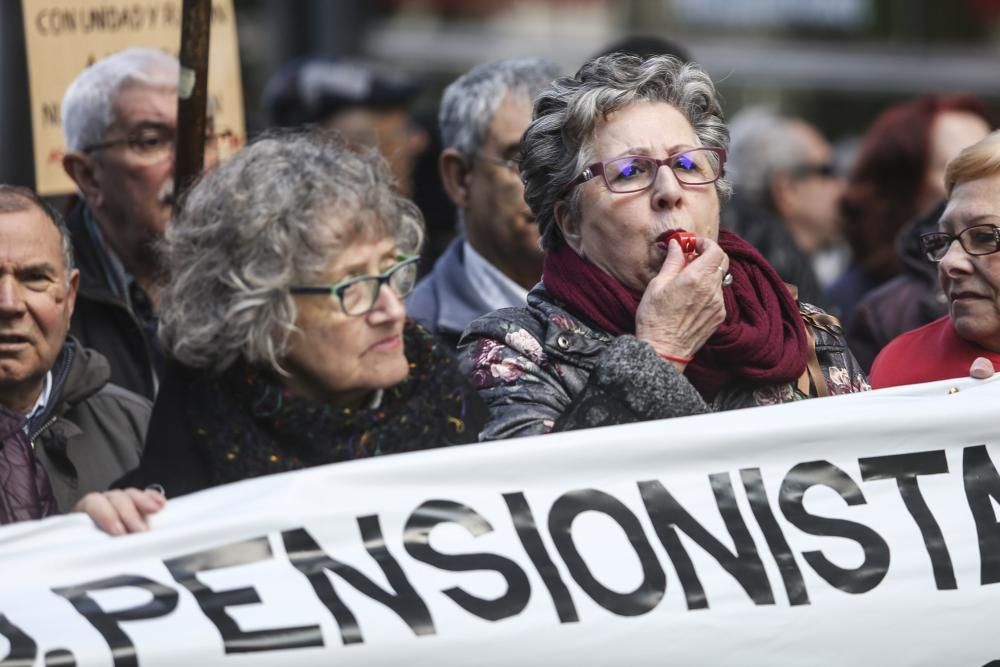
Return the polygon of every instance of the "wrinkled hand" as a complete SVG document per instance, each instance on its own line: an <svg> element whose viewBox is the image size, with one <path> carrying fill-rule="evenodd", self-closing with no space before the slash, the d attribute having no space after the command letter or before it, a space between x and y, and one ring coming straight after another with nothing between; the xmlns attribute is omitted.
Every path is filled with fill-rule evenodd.
<svg viewBox="0 0 1000 667"><path fill-rule="evenodd" d="M636 312L636 337L651 344L658 353L683 358L692 358L725 319L722 280L729 268L729 259L718 244L708 239L698 238L698 256L688 264L676 239L669 242L667 256L660 271L648 285ZM675 363L681 371L686 364Z"/></svg>
<svg viewBox="0 0 1000 667"><path fill-rule="evenodd" d="M970 369L970 377L978 379L986 379L992 377L994 374L994 367L992 362L988 359L984 357L977 357L972 363Z"/></svg>
<svg viewBox="0 0 1000 667"><path fill-rule="evenodd" d="M145 517L162 509L166 502L166 497L156 490L141 490L137 488L128 488L124 490L113 490L104 492L87 494L74 506L74 511L87 513L100 529L114 536L146 531L148 527Z"/></svg>

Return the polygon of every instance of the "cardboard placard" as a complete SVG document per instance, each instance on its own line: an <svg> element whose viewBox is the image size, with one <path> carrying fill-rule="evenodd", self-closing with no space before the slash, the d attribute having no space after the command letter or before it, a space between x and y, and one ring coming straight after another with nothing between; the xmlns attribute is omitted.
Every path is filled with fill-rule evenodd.
<svg viewBox="0 0 1000 667"><path fill-rule="evenodd" d="M42 195L66 194L76 189L62 168L61 161L66 148L60 115L62 98L71 81L85 68L100 58L129 47L159 48L175 55L179 54L182 0L130 0L126 2L109 2L105 0L22 0L30 89L36 189ZM223 158L246 142L235 12L232 0L215 0L213 4L209 66L209 94L215 113L215 131L229 133L220 148Z"/></svg>

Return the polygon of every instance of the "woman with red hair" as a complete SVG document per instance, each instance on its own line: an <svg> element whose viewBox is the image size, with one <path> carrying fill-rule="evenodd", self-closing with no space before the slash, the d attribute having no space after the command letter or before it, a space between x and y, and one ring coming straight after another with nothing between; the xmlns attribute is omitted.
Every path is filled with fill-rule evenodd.
<svg viewBox="0 0 1000 667"><path fill-rule="evenodd" d="M977 378L990 377L1000 366L1000 215L1000 130L961 152L947 167L946 179L949 198L937 230L922 235L921 242L927 260L935 265L945 294L948 311L945 316L896 338L876 357L871 376L873 387L886 387L954 378L968 373Z"/></svg>
<svg viewBox="0 0 1000 667"><path fill-rule="evenodd" d="M899 264L895 243L897 235L904 226L919 215L927 213L944 198L944 166L965 147L985 137L992 127L991 115L986 105L976 98L964 95L922 97L890 107L877 118L865 136L841 202L845 234L853 250L854 264L831 288L830 299L842 316L849 317L860 299L870 290L898 274Z"/></svg>

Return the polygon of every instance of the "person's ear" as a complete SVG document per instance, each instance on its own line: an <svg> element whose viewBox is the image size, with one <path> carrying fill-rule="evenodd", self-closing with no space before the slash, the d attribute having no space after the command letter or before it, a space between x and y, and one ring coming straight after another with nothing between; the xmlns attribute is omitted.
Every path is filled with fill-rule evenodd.
<svg viewBox="0 0 1000 667"><path fill-rule="evenodd" d="M462 209L466 208L469 202L469 180L471 167L459 151L453 148L446 148L439 157L439 172L444 189L457 208Z"/></svg>
<svg viewBox="0 0 1000 667"><path fill-rule="evenodd" d="M569 205L564 201L558 201L553 210L555 221L566 243L579 255L583 258L582 249L582 239L577 225L574 224L569 213Z"/></svg>
<svg viewBox="0 0 1000 667"><path fill-rule="evenodd" d="M62 164L65 171L75 184L85 200L91 207L96 208L102 206L102 191L100 183L100 177L95 160L90 156L76 152L67 152L62 159Z"/></svg>
<svg viewBox="0 0 1000 667"><path fill-rule="evenodd" d="M78 269L74 268L70 274L66 298L67 300L67 308L69 317L72 317L75 307L76 298L78 293L80 278L80 272Z"/></svg>

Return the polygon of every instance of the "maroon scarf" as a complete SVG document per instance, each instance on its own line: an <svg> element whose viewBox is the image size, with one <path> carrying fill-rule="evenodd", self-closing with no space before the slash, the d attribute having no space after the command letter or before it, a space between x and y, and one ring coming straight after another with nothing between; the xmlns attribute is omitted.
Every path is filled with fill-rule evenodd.
<svg viewBox="0 0 1000 667"><path fill-rule="evenodd" d="M729 257L733 284L723 289L727 317L686 368L685 375L707 400L711 400L727 384L740 379L758 383L777 384L796 380L805 369L808 356L808 339L796 302L778 275L757 250L734 233L719 229L719 244ZM626 288L605 272L579 256L567 244L546 253L543 272L543 283L548 293L600 328L614 335L635 334L635 312L643 295Z"/></svg>

